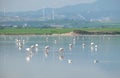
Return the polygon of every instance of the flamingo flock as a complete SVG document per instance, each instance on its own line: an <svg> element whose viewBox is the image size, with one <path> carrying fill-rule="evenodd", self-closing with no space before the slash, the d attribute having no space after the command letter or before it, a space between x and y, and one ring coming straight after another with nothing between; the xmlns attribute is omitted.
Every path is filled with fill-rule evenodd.
<svg viewBox="0 0 120 78"><path fill-rule="evenodd" d="M19 50L21 50L23 46L25 43L25 41L20 39L15 39L16 44Z"/></svg>
<svg viewBox="0 0 120 78"><path fill-rule="evenodd" d="M27 54L26 52L27 58L26 56L26 61L30 61L30 60L34 54L38 51L38 44L34 44L36 45L32 45L28 48L26 48Z"/></svg>
<svg viewBox="0 0 120 78"><path fill-rule="evenodd" d="M29 62L34 55L35 53L39 51L39 46L40 48L39 43L35 43L37 44L33 44L26 48L25 47L26 55L26 61L28 61ZM63 61L65 59L63 54L64 54L66 50L67 49L63 47L59 47L56 51L58 54L58 60ZM25 43L25 40L15 39L16 44L18 47L20 51ZM45 57L48 57L50 53L49 50L50 52L50 47L52 46L47 45L45 46L44 47L44 53ZM73 51L71 50L74 49L74 45L76 44L76 40L77 39L73 38L72 42L68 44L68 47L69 51ZM98 49L98 45L93 42L90 43L90 47L91 53L93 51L97 51ZM68 64L72 64L73 62L73 60L71 59L66 59L66 60ZM83 50L85 48L86 46L86 45L84 42L82 45ZM98 60L94 60L93 63L95 64L100 62ZM57 45L57 41L55 38L54 43L54 45ZM48 36L46 39L47 43L49 40Z"/></svg>

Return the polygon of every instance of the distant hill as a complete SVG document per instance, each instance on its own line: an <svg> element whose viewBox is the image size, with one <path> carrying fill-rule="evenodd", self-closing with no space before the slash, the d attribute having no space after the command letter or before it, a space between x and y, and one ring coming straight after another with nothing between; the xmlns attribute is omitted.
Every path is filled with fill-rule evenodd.
<svg viewBox="0 0 120 78"><path fill-rule="evenodd" d="M93 3L85 4L80 4L76 5L66 6L59 8L48 8L40 9L36 11L17 12L6 12L5 14L2 12L0 12L0 26L3 27L16 27L21 26L26 27L45 27L43 28L52 27L70 27L68 28L77 27L83 27L81 28L94 27L98 28L105 27L120 27L120 10L119 5L120 1L116 0L106 0L102 1L100 0ZM54 17L54 21L53 20ZM108 2L110 3L107 3ZM53 15L54 13L54 16Z"/></svg>
<svg viewBox="0 0 120 78"><path fill-rule="evenodd" d="M106 0L102 1L101 0L97 1L95 3L87 4L81 4L69 6L67 6L60 8L54 8L54 18L59 19L77 19L84 20L99 21L103 21L101 20L105 21L118 20L120 20L120 8L117 7L120 7L115 4L118 4L119 6L119 2L118 0L114 0L114 2L110 0ZM4 14L7 16L17 16L21 17L38 18L43 17L43 9L39 9L41 10L36 11L32 11L20 12L8 12ZM52 18L52 14L53 8L46 8L44 9L45 11L45 15L47 19L48 19ZM3 16L3 14L4 13L0 12L0 16ZM110 3L107 3L108 2Z"/></svg>
<svg viewBox="0 0 120 78"><path fill-rule="evenodd" d="M104 1L97 1L97 2L90 4L82 4L70 6L68 6L61 8L57 9L57 12L61 14L63 14L67 16L67 15L74 16L76 15L76 18L78 15L80 19L81 16L81 20L83 18L84 19L88 19L86 20L90 19L88 20L93 19L103 19L116 20L120 20L120 8L118 8L119 6L116 6L116 3L119 5L119 2L116 0L113 2L110 0L104 0ZM108 3L109 1L109 3L106 4L107 1ZM105 1L106 1L106 2L103 2Z"/></svg>

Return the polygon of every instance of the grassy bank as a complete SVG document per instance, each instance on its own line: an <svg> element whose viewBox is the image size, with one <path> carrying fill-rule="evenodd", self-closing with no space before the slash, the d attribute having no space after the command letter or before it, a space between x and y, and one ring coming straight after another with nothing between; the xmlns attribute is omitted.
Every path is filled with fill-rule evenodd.
<svg viewBox="0 0 120 78"><path fill-rule="evenodd" d="M95 33L102 34L120 34L120 28L58 28L60 29L52 28L7 28L3 29L0 29L0 34L3 35L17 35L22 34L20 35L29 34L41 35L45 35L50 34L48 35L55 34L61 34L65 33L74 32L80 34L90 34L88 33L93 34L97 34Z"/></svg>
<svg viewBox="0 0 120 78"><path fill-rule="evenodd" d="M16 28L8 28L4 29L0 29L0 34L15 34L13 35L22 34L36 34L40 35L53 34L58 34L67 33L72 31L75 29L62 29L48 28L18 28L20 29Z"/></svg>

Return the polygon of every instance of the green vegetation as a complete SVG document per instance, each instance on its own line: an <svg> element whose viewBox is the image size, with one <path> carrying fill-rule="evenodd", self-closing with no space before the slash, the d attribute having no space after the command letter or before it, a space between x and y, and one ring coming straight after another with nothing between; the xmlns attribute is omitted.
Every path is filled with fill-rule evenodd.
<svg viewBox="0 0 120 78"><path fill-rule="evenodd" d="M45 35L58 34L66 33L70 32L74 32L80 34L120 34L120 28L6 28L4 29L0 29L0 34L3 35L20 35L18 34L22 35L29 34L41 35Z"/></svg>
<svg viewBox="0 0 120 78"><path fill-rule="evenodd" d="M15 35L20 34L37 34L35 35L39 34L37 35L43 35L44 34L45 35L50 34L54 34L54 33L58 34L65 33L73 31L73 29L67 29L69 28L65 29L61 29L63 28L58 29L54 28L6 28L4 29L0 29L0 34L9 34L7 35L11 34Z"/></svg>
<svg viewBox="0 0 120 78"><path fill-rule="evenodd" d="M83 29L74 30L75 33L82 34L99 34L97 35L102 34L109 34L113 35L116 34L120 34L120 28L81 28Z"/></svg>

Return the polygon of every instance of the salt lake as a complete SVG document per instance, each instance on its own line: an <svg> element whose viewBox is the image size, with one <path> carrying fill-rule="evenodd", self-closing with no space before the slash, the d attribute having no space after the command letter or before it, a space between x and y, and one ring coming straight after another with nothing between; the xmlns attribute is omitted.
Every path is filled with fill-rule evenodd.
<svg viewBox="0 0 120 78"><path fill-rule="evenodd" d="M120 35L90 35L70 36L61 36L39 35L0 35L0 78L120 78Z"/></svg>

